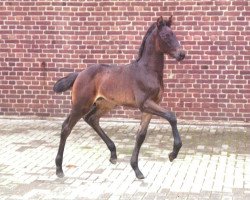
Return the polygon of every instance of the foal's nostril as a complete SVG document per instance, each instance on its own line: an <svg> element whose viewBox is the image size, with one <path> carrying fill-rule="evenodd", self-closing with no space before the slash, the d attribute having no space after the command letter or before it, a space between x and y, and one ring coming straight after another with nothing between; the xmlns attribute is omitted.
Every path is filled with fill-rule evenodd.
<svg viewBox="0 0 250 200"><path fill-rule="evenodd" d="M180 59L184 59L185 57L185 52L183 51L181 51L179 55Z"/></svg>

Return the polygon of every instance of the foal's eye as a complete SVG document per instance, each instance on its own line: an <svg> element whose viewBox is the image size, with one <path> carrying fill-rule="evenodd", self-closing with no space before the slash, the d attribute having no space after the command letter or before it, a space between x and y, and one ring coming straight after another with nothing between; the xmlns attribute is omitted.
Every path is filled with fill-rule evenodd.
<svg viewBox="0 0 250 200"><path fill-rule="evenodd" d="M170 37L171 35L171 33L167 33L166 32L165 37Z"/></svg>

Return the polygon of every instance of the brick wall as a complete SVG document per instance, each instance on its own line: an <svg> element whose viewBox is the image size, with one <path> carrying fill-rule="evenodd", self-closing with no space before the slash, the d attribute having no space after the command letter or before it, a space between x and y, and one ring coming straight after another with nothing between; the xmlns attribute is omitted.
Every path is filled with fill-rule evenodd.
<svg viewBox="0 0 250 200"><path fill-rule="evenodd" d="M186 60L178 65L175 60L166 58L164 80L165 90L162 105L176 112L179 118L194 120L229 120L250 121L250 4L248 0L208 0L204 1L194 0L182 0L156 1L152 0L140 1L135 0L123 1L114 0L98 1L69 0L61 1L38 1L19 0L15 1L0 1L0 115L65 116L70 110L70 91L60 95L53 93L52 87L57 79L73 71L79 71L94 63L119 64L126 64L137 57L138 49L147 28L161 15L167 17L172 14L174 15L174 23L173 28L187 53ZM110 113L109 116L120 117L138 117L139 111L119 108Z"/></svg>

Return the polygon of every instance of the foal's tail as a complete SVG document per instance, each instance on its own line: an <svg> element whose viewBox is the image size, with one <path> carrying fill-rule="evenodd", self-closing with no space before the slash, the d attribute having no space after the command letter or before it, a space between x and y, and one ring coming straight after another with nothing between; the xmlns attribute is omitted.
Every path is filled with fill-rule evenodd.
<svg viewBox="0 0 250 200"><path fill-rule="evenodd" d="M58 80L55 84L53 88L53 91L57 93L60 93L66 91L72 87L74 83L74 82L77 77L79 73L77 72L76 72L69 74L69 75Z"/></svg>

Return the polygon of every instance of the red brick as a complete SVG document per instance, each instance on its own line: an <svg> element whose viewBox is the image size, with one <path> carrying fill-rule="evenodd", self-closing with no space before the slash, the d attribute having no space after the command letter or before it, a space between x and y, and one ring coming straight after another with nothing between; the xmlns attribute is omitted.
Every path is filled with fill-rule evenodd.
<svg viewBox="0 0 250 200"><path fill-rule="evenodd" d="M201 120L206 119L213 120L228 120L232 119L250 121L250 115L248 110L244 111L244 115L238 112L250 103L249 87L250 83L249 64L250 57L248 52L249 40L248 15L247 0L230 1L168 1L156 2L152 0L146 1L109 1L102 2L97 1L85 2L35 2L36 7L30 2L5 2L0 15L0 32L1 36L0 53L0 70L1 81L0 85L1 95L4 95L5 110L0 112L1 115L22 115L33 114L41 116L66 116L70 109L70 91L62 95L56 95L51 90L56 80L72 71L80 70L94 63L108 63L126 64L136 57L141 41L149 25L155 21L160 14L166 17L166 13L174 14L174 20L173 29L187 53L186 59L178 65L174 59L167 59L164 78L165 88L162 105L169 107L178 114L180 118ZM137 111L120 108L109 115L115 117L140 117ZM40 105L44 105L43 109L35 107ZM46 62L45 67L41 66L41 62ZM169 74L173 74L173 78L169 80ZM16 100L13 95L20 95ZM17 108L13 108L13 104L17 104Z"/></svg>

